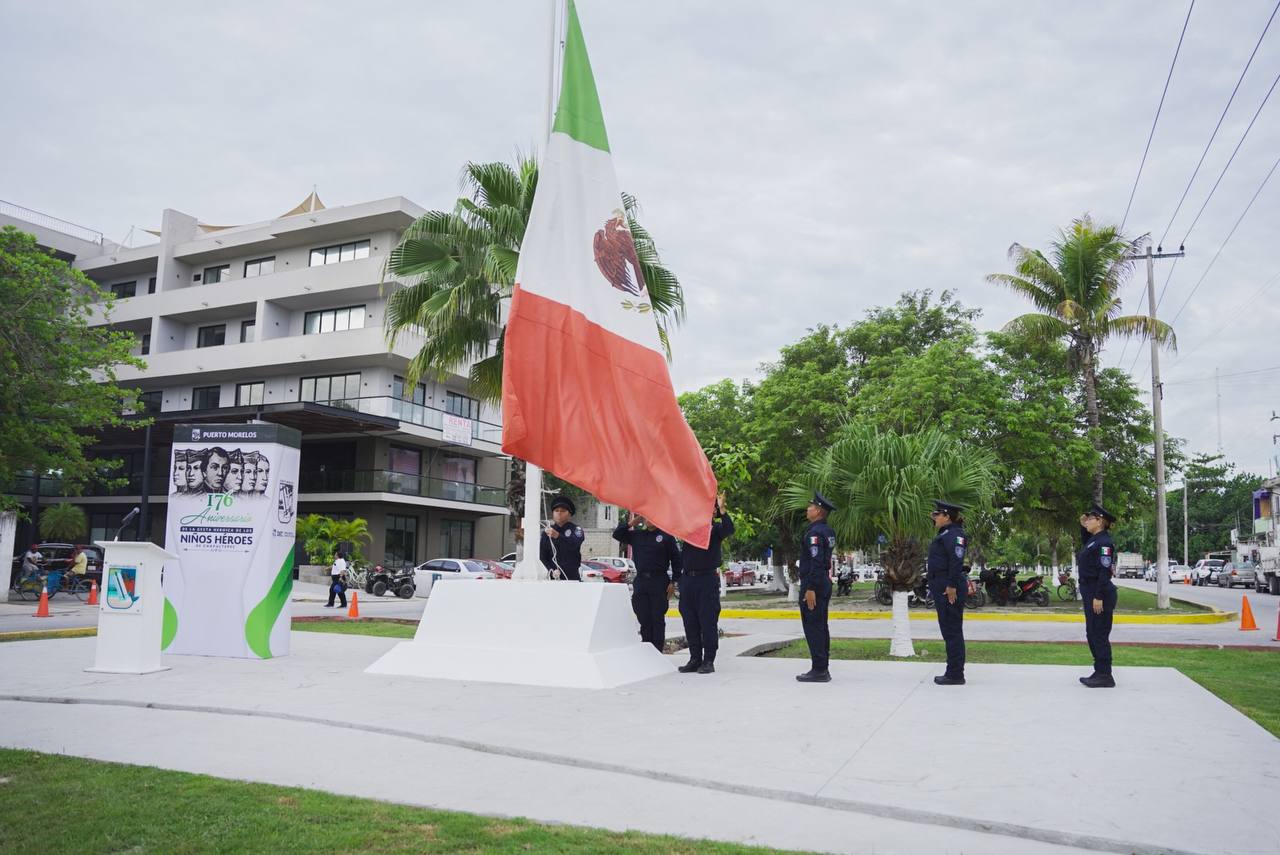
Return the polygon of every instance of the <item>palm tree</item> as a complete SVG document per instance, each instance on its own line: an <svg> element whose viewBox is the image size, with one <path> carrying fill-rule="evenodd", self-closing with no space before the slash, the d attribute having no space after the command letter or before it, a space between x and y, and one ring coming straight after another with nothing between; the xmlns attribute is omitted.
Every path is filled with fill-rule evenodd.
<svg viewBox="0 0 1280 855"><path fill-rule="evenodd" d="M461 366L470 366L469 377L472 393L486 402L501 398L504 321L501 304L512 296L515 272L538 181L538 164L533 158L519 157L515 166L500 162L467 164L463 172L464 196L458 199L453 211L430 211L411 224L389 256L384 275L405 284L389 296L384 327L390 346L405 331L424 336L425 342L407 368L409 386L425 376L440 378ZM661 339L669 354L668 329L684 320L683 292L676 276L662 264L651 236L637 220L638 208L635 198L623 193L622 200Z"/></svg>
<svg viewBox="0 0 1280 855"><path fill-rule="evenodd" d="M42 537L49 540L59 540L73 543L85 536L88 531L87 517L83 509L75 505L65 502L51 505L43 510L39 517L39 530Z"/></svg>
<svg viewBox="0 0 1280 855"><path fill-rule="evenodd" d="M842 547L867 549L883 542L881 553L887 579L893 589L893 641L890 653L896 656L913 656L907 610L907 592L917 583L925 558L925 543L934 535L930 515L934 499L943 498L966 507L979 508L989 506L995 487L997 463L989 451L966 445L937 429L902 435L881 431L870 425L854 423L842 429L834 443L807 460L800 475L783 488L782 503L787 509L803 509L817 489L838 507L829 520Z"/></svg>
<svg viewBox="0 0 1280 855"><path fill-rule="evenodd" d="M1008 250L1016 272L1012 274L994 273L985 278L991 283L1006 286L1029 300L1039 311L1025 314L1010 321L1003 329L1043 341L1066 340L1071 368L1080 375L1085 401L1085 412L1091 440L1096 450L1100 447L1097 383L1098 357L1109 338L1153 338L1160 344L1176 348L1176 338L1170 325L1145 315L1121 315L1120 292L1149 241L1149 236L1128 239L1115 226L1097 226L1088 214L1077 219L1051 243L1051 257L1016 243ZM1093 501L1103 501L1103 461L1099 455L1093 474Z"/></svg>
<svg viewBox="0 0 1280 855"><path fill-rule="evenodd" d="M454 370L468 365L471 392L482 401L496 402L501 399L504 332L503 301L511 299L520 250L538 182L538 164L534 158L519 156L514 166L502 162L468 163L463 171L464 194L451 211L430 211L408 228L388 257L384 276L404 284L389 295L384 325L389 347L405 332L423 336L425 342L406 368L406 386L412 388L424 375L441 379ZM634 197L624 193L621 197L662 344L670 358L669 329L684 320L683 292L676 275L662 264L653 239L637 218L640 209ZM509 477L508 506L518 522L524 515L524 463L513 459Z"/></svg>

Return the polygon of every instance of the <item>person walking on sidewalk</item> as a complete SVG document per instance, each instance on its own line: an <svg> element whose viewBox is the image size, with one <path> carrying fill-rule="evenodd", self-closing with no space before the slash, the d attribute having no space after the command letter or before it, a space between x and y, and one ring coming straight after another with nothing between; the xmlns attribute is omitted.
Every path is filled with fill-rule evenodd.
<svg viewBox="0 0 1280 855"><path fill-rule="evenodd" d="M650 526L643 516L636 515L627 520L621 520L613 533L613 538L631 547L633 560L637 569L632 591L632 607L640 625L640 634L643 642L652 643L661 653L665 648L665 617L675 584L681 580L682 558L675 539L672 535Z"/></svg>
<svg viewBox="0 0 1280 855"><path fill-rule="evenodd" d="M934 600L940 631L945 643L947 662L945 674L933 677L937 685L964 685L965 649L963 634L963 618L965 598L968 590L966 571L964 565L967 546L960 506L935 499L935 509L931 514L937 533L928 549L926 571L928 588Z"/></svg>
<svg viewBox="0 0 1280 855"><path fill-rule="evenodd" d="M722 492L717 498L714 509L708 546L705 550L685 542L681 550L682 570L679 586L679 609L683 623L690 656L689 662L677 669L681 672L707 674L714 672L714 663L718 647L718 618L721 611L719 577L719 570L722 559L721 542L734 532L734 524L727 510L725 496Z"/></svg>
<svg viewBox="0 0 1280 855"><path fill-rule="evenodd" d="M829 682L831 678L829 671L830 637L828 623L828 608L832 590L830 575L831 561L836 541L835 531L827 524L827 516L837 508L820 493L816 492L805 510L809 524L801 544L799 563L800 614L805 637L810 652L811 670L796 677L799 682Z"/></svg>
<svg viewBox="0 0 1280 855"><path fill-rule="evenodd" d="M1080 519L1082 548L1076 555L1086 627L1086 636L1094 661L1094 673L1079 680L1082 684L1091 688L1115 686L1112 670L1112 652L1109 638L1118 596L1118 591L1112 580L1115 558L1114 545L1109 530L1116 518L1096 502Z"/></svg>
<svg viewBox="0 0 1280 855"><path fill-rule="evenodd" d="M331 581L328 600L326 608L334 607L335 596L339 598L342 609L347 607L347 600L345 594L345 586L343 578L348 566L343 552L338 551L331 567Z"/></svg>

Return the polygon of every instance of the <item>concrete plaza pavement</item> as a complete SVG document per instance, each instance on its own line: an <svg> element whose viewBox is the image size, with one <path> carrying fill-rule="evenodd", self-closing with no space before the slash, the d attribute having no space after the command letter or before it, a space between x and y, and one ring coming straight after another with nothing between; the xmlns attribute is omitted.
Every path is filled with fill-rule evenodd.
<svg viewBox="0 0 1280 855"><path fill-rule="evenodd" d="M94 655L94 638L0 644L0 744L487 814L832 852L912 853L1101 851L1274 853L1280 851L1280 817L1257 810L1258 799L1280 785L1280 741L1174 669L1117 668L1118 689L1090 691L1075 682L1081 668L971 665L967 687L935 687L936 665L835 661L830 685L799 685L792 679L802 662L733 655L786 637L757 635L727 639L714 676L673 674L612 690L584 691L376 676L362 671L397 640L294 632L292 655L265 662L165 655L170 671L139 677L84 673ZM1171 750L1165 729L1151 726L1155 710L1177 711L1184 732L1197 734ZM1214 810L1187 810L1191 792L1215 792Z"/></svg>

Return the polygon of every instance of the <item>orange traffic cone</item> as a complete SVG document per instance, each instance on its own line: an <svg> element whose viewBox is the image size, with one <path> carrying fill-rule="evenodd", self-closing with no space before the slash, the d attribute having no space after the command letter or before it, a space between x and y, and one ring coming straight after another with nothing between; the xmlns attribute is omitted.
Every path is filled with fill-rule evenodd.
<svg viewBox="0 0 1280 855"><path fill-rule="evenodd" d="M1242 631L1254 631L1258 630L1247 595L1242 597L1241 620L1241 624L1239 628Z"/></svg>
<svg viewBox="0 0 1280 855"><path fill-rule="evenodd" d="M1280 642L1280 614L1278 614L1277 624L1277 628L1275 638L1272 640Z"/></svg>
<svg viewBox="0 0 1280 855"><path fill-rule="evenodd" d="M91 582L91 589L86 603L89 605L99 605L97 582Z"/></svg>
<svg viewBox="0 0 1280 855"><path fill-rule="evenodd" d="M358 591L354 590L353 589L351 601L348 611L348 618L356 619L360 618L358 604Z"/></svg>
<svg viewBox="0 0 1280 855"><path fill-rule="evenodd" d="M1183 584L1186 585L1190 585L1191 581L1189 573L1184 575Z"/></svg>
<svg viewBox="0 0 1280 855"><path fill-rule="evenodd" d="M46 618L50 617L48 601L48 597L47 586L43 587L37 610L33 616Z"/></svg>

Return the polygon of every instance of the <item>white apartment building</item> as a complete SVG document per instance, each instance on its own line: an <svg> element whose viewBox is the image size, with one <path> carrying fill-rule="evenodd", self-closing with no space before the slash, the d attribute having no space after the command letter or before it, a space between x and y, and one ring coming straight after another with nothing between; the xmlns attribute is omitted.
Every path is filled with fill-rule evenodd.
<svg viewBox="0 0 1280 855"><path fill-rule="evenodd" d="M6 203L0 203L0 222L32 233L117 297L113 311L98 322L135 333L146 368L121 367L119 381L142 389L144 408L152 417L149 484L142 483L148 459L142 429L108 431L101 436L100 454L124 460L128 489L91 489L85 497L60 497L56 482L29 487L46 501L75 501L89 513L93 538L112 533L125 512L147 500L150 539L162 545L173 425L263 420L288 425L303 432L298 513L365 518L374 541L363 551L373 561L418 563L436 557L498 557L513 548L506 503L508 461L500 451L501 412L469 396L464 374L406 385L406 366L423 342L417 335L401 336L389 350L382 325L388 294L400 285L382 280L385 260L403 232L425 210L401 197L325 209L314 193L291 212L268 221L236 226L209 225L176 210L164 210L155 243L130 248L111 244L89 230Z"/></svg>

